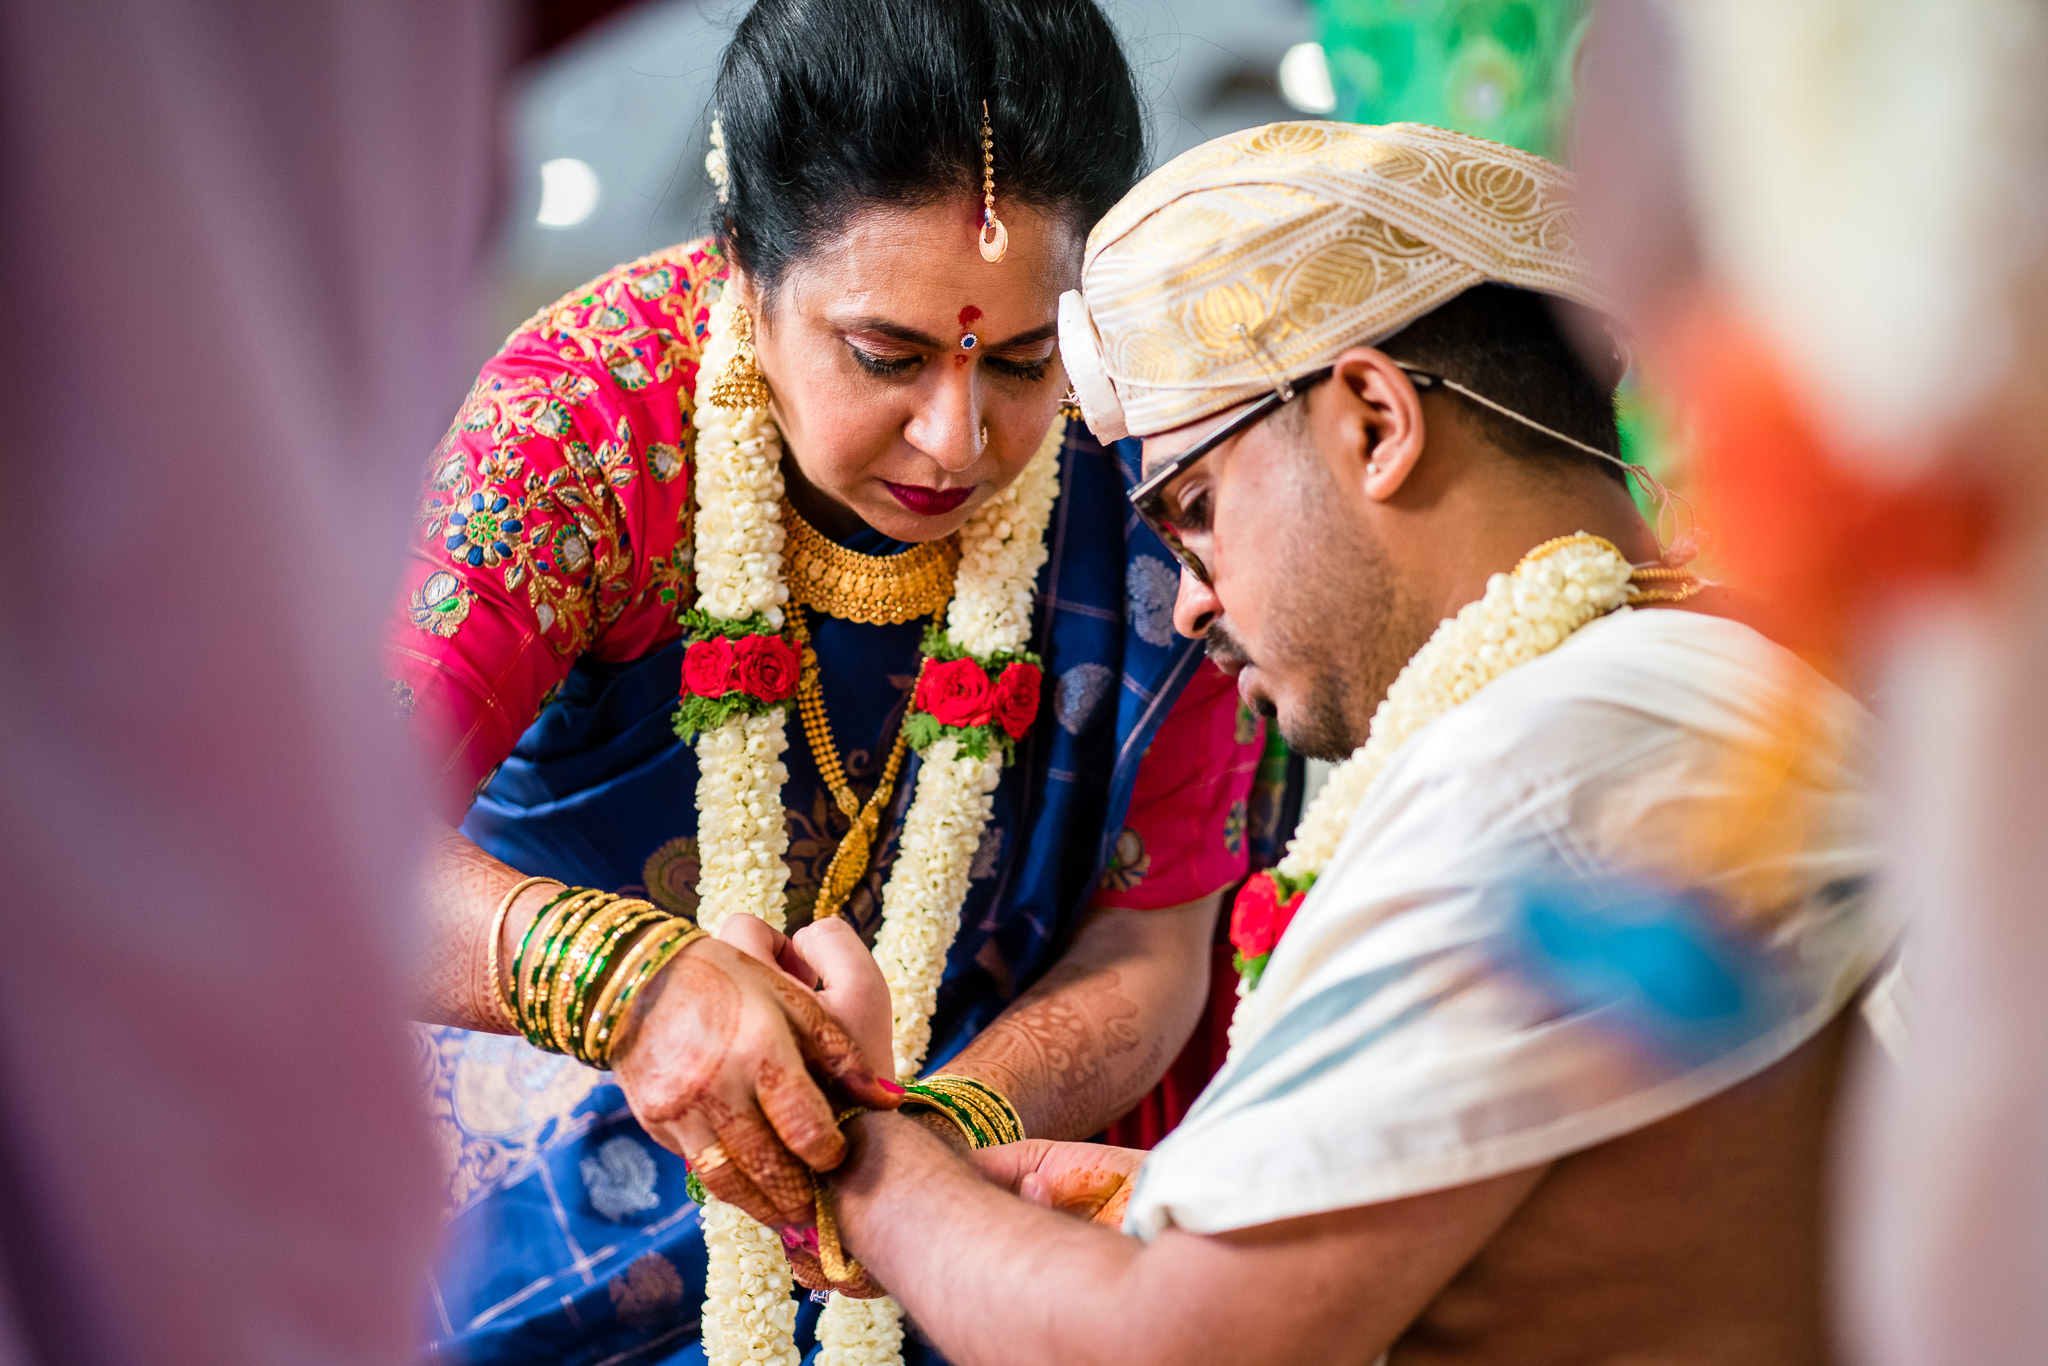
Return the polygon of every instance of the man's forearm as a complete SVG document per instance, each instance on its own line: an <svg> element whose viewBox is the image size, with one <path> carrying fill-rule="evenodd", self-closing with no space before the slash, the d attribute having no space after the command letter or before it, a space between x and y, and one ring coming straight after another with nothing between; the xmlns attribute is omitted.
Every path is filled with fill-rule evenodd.
<svg viewBox="0 0 2048 1366"><path fill-rule="evenodd" d="M1105 1228L1031 1205L982 1180L955 1151L902 1115L870 1114L853 1122L857 1154L834 1183L838 1218L849 1248L907 1309L948 1358L965 1366L1100 1362L1128 1365L1142 1360L1126 1342L1137 1306L1120 1290L1144 1249L1136 1241Z"/></svg>
<svg viewBox="0 0 2048 1366"><path fill-rule="evenodd" d="M1281 1366L1312 1360L1327 1366L1362 1366L1375 1361L1500 1228L1545 1175L1543 1166L1383 1204L1320 1213L1207 1236L1171 1227L1148 1243L1020 1199L986 1180L946 1144L903 1115L869 1112L848 1122L854 1152L832 1181L843 1242L951 1360L971 1366Z"/></svg>
<svg viewBox="0 0 2048 1366"><path fill-rule="evenodd" d="M1032 1137L1079 1139L1100 1132L1154 1086L1191 1035L1207 997L1211 941L1221 894L1181 907L1155 911L1098 911L1085 923L1060 961L943 1069L987 1082L1012 1100Z"/></svg>

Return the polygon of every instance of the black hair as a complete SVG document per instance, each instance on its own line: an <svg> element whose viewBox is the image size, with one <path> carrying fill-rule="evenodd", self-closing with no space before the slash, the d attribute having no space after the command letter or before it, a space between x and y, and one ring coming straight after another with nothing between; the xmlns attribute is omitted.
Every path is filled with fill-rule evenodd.
<svg viewBox="0 0 2048 1366"><path fill-rule="evenodd" d="M1601 451L1620 456L1615 391L1621 368L1617 360L1608 377L1598 376L1566 336L1557 311L1578 305L1509 286L1487 282L1469 289L1416 320L1378 345L1388 356L1458 382L1493 401ZM1627 486L1627 474L1611 461L1598 459L1470 401L1457 399L1491 442L1512 454L1538 460L1590 462Z"/></svg>
<svg viewBox="0 0 2048 1366"><path fill-rule="evenodd" d="M992 130L997 211L1019 201L1066 216L1084 232L1130 188L1144 167L1144 127L1132 74L1113 30L1093 0L758 0L739 23L722 60L714 97L723 132L730 186L714 232L729 255L770 294L792 265L830 239L863 204L923 206L957 196L982 197L982 101Z"/></svg>

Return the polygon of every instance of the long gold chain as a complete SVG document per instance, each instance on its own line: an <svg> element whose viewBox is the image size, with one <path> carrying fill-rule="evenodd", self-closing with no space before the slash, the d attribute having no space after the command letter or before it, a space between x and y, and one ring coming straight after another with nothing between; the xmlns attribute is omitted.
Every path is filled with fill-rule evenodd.
<svg viewBox="0 0 2048 1366"><path fill-rule="evenodd" d="M785 569L791 601L838 618L865 624L899 624L938 613L951 601L961 551L956 536L917 545L898 554L875 557L844 548L814 528L785 500L782 513L786 537Z"/></svg>
<svg viewBox="0 0 2048 1366"><path fill-rule="evenodd" d="M818 658L801 607L793 609L789 618L801 648L798 709L815 762L839 810L850 820L850 828L835 850L823 876L813 912L814 920L837 916L868 868L882 814L891 799L907 747L907 732L900 724L877 786L866 803L862 804L852 789L838 752L825 709ZM918 677L922 679L924 664L921 660Z"/></svg>

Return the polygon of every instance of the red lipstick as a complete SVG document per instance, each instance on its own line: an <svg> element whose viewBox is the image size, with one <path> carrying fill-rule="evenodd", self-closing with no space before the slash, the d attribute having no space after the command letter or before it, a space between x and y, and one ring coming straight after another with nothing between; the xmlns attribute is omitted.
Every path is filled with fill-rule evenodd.
<svg viewBox="0 0 2048 1366"><path fill-rule="evenodd" d="M884 486L905 508L921 516L941 516L957 509L972 495L973 488L936 489L931 487L899 484L884 480Z"/></svg>

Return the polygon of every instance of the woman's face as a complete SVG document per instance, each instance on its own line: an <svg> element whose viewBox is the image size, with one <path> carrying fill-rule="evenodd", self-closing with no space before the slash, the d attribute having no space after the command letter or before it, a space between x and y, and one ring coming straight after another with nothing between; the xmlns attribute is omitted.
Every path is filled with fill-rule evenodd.
<svg viewBox="0 0 2048 1366"><path fill-rule="evenodd" d="M744 276L736 282L755 312L758 361L773 393L772 412L787 446L792 499L823 530L851 529L848 513L896 540L926 542L951 534L981 504L1017 477L1047 433L1067 384L1055 352L1058 296L1078 283L1080 238L1064 219L1015 204L997 206L1011 236L1002 262L986 263L979 253L980 203L964 199L921 208L878 207L857 213L843 234L791 268L765 312Z"/></svg>

